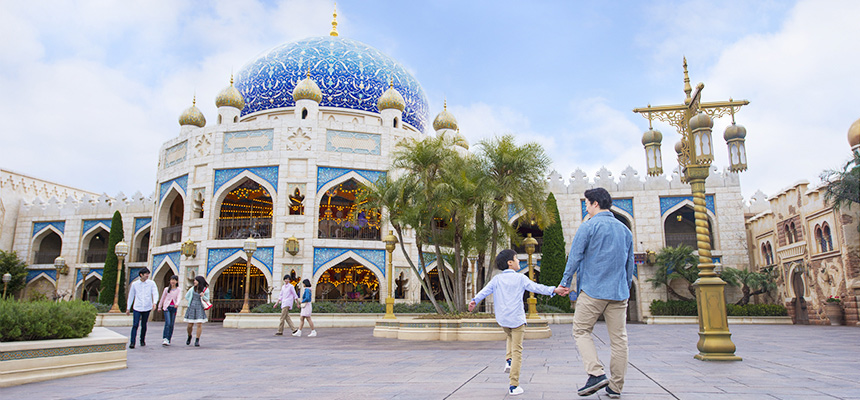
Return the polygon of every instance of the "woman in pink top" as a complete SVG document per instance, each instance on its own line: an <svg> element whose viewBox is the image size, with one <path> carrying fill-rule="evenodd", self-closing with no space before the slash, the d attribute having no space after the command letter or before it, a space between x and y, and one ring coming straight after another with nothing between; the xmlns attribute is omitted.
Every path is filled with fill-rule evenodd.
<svg viewBox="0 0 860 400"><path fill-rule="evenodd" d="M159 302L157 307L163 311L165 321L163 333L163 346L169 346L172 338L179 300L179 293L178 284L179 278L174 274L170 279L169 286L165 288Z"/></svg>

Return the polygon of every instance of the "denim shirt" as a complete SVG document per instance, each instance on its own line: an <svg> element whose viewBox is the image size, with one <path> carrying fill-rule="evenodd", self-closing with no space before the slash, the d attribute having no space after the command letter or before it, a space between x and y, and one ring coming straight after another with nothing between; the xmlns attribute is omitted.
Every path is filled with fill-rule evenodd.
<svg viewBox="0 0 860 400"><path fill-rule="evenodd" d="M561 286L570 287L573 275L577 275L576 293L585 292L591 297L597 299L621 301L629 298L631 284L635 271L632 234L626 226L615 218L611 212L603 210L579 226L570 249L564 274L561 281Z"/></svg>

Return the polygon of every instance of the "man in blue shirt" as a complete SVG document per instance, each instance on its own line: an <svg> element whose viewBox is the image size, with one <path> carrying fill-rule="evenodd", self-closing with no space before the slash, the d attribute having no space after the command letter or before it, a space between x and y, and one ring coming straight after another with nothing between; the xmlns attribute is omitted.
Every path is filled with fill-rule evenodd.
<svg viewBox="0 0 860 400"><path fill-rule="evenodd" d="M628 300L634 272L634 260L632 235L629 229L614 217L610 210L612 198L604 188L596 188L585 191L586 209L590 219L582 223L576 233L567 261L566 268L559 287L569 290L573 275L577 276L577 297L573 325L573 335L589 377L586 385L578 390L579 396L588 396L605 387L609 398L620 398L627 366L628 350L626 319ZM603 365L598 358L592 335L593 328L600 315L604 315L611 343L610 380L606 377Z"/></svg>

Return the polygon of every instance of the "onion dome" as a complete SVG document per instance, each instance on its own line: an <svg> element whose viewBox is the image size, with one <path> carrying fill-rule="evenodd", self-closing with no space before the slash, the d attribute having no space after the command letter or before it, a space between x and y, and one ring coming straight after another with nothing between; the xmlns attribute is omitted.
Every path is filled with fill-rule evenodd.
<svg viewBox="0 0 860 400"><path fill-rule="evenodd" d="M662 134L659 130L655 130L649 127L649 130L644 132L642 139L642 145L656 144L660 144L662 141Z"/></svg>
<svg viewBox="0 0 860 400"><path fill-rule="evenodd" d="M457 122L455 118L451 113L447 111L447 102L445 102L443 109L436 117L433 122L433 127L435 131L440 131L438 130L445 129L458 130L458 126Z"/></svg>
<svg viewBox="0 0 860 400"><path fill-rule="evenodd" d="M379 110L381 111L384 109L397 109L401 111L401 112L405 110L405 101L403 97L399 91L393 87L393 80L389 87L382 95L378 100L377 105Z"/></svg>
<svg viewBox="0 0 860 400"><path fill-rule="evenodd" d="M676 153L680 155L681 154L683 149L683 145L682 141L678 141L674 146L674 149Z"/></svg>
<svg viewBox="0 0 860 400"><path fill-rule="evenodd" d="M727 127L724 133L724 139L727 141L734 139L744 139L747 133L745 127L734 123Z"/></svg>
<svg viewBox="0 0 860 400"><path fill-rule="evenodd" d="M205 118L201 111L196 107L196 97L193 101L192 106L183 111L179 118L179 124L182 126L191 125L203 128L205 126L206 122Z"/></svg>
<svg viewBox="0 0 860 400"><path fill-rule="evenodd" d="M319 103L322 101L322 92L316 82L310 78L310 72L308 71L306 78L300 81L295 87L292 92L292 96L295 101L306 99Z"/></svg>
<svg viewBox="0 0 860 400"><path fill-rule="evenodd" d="M244 99L240 93L233 85L233 78L231 75L230 85L224 89L217 95L215 103L218 108L226 106L233 107L239 110L243 109L245 105Z"/></svg>
<svg viewBox="0 0 860 400"><path fill-rule="evenodd" d="M856 146L860 145L860 119L856 120L850 127L848 133L848 140L851 148L857 147Z"/></svg>
<svg viewBox="0 0 860 400"><path fill-rule="evenodd" d="M713 122L711 118L706 114L700 111L696 116L692 117L689 122L689 126L690 132L700 128L709 128L709 129L713 127Z"/></svg>

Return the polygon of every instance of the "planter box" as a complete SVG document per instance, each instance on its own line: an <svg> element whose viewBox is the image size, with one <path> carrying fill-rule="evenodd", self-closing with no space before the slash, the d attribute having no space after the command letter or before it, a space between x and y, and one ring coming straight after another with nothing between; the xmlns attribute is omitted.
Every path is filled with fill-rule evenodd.
<svg viewBox="0 0 860 400"><path fill-rule="evenodd" d="M133 315L127 315L123 312L121 313L97 313L95 325L97 327L131 327L133 323Z"/></svg>
<svg viewBox="0 0 860 400"><path fill-rule="evenodd" d="M760 317L742 316L729 316L728 321L729 325L745 325L749 324L762 325L792 325L791 317L787 316ZM694 316L649 316L644 318L644 322L648 324L698 324L698 317Z"/></svg>
<svg viewBox="0 0 860 400"><path fill-rule="evenodd" d="M127 338L106 328L96 327L87 337L78 339L65 339L11 342L0 343L0 388L28 383L100 372L126 368L126 346Z"/></svg>
<svg viewBox="0 0 860 400"><path fill-rule="evenodd" d="M375 327L377 322L383 318L384 314L336 313L320 313L311 315L315 327L329 328L334 327L338 328L347 327ZM222 325L226 328L253 329L278 329L280 313L227 313ZM557 324L572 323L573 314L539 314L541 318L551 324ZM423 314L396 314L397 320L414 318ZM299 318L298 310L289 314L294 323L298 324ZM127 326L131 326L130 318Z"/></svg>
<svg viewBox="0 0 860 400"><path fill-rule="evenodd" d="M506 340L506 336L503 330L494 319L426 319L401 318L394 320L376 320L373 337L392 338L403 340L430 341L499 341ZM539 339L552 337L552 333L548 326L548 321L544 319L529 319L527 323L524 339Z"/></svg>

